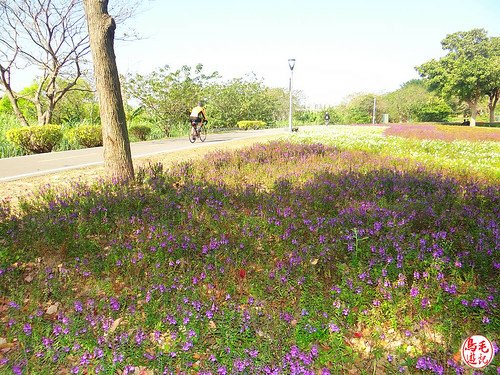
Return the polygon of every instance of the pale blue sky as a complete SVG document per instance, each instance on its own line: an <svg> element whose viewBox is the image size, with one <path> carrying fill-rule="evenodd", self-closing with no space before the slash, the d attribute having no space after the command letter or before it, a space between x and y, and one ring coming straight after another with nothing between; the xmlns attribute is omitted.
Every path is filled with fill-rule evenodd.
<svg viewBox="0 0 500 375"><path fill-rule="evenodd" d="M115 49L120 73L147 73L167 64L174 68L202 63L207 72L218 71L225 80L254 73L269 86L287 88L290 74L287 60L295 57L294 88L302 91L309 105L320 104L337 104L349 94L361 92L380 93L393 91L406 81L419 77L413 67L443 54L440 42L447 34L478 28L485 28L491 36L500 36L500 0L278 0L150 0L129 23L142 35L143 39L131 42L116 42ZM30 83L34 76L28 78L26 70L24 82L18 73L11 78L19 89Z"/></svg>
<svg viewBox="0 0 500 375"><path fill-rule="evenodd" d="M173 68L202 63L208 71L219 71L226 80L253 72L270 86L287 87L289 77L288 58L295 58L294 88L302 91L310 104L337 104L350 93L361 92L383 93L397 89L401 84L418 76L413 67L433 58L443 56L440 42L447 34L478 28L485 28L491 36L500 36L500 0L352 0L348 1L332 0L214 0L210 1L192 0L175 1L155 0L133 22L137 30L146 38L142 40L115 46L121 72L146 72L168 63Z"/></svg>

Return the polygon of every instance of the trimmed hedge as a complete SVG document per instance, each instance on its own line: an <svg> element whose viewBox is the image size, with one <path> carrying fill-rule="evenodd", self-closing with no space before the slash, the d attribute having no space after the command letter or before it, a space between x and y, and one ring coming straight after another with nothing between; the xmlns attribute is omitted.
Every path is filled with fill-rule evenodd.
<svg viewBox="0 0 500 375"><path fill-rule="evenodd" d="M63 137L61 126L53 124L48 124L46 125L38 125L11 129L6 132L6 138L16 146L25 150L30 153L44 153L51 152L54 147L60 142Z"/></svg>
<svg viewBox="0 0 500 375"><path fill-rule="evenodd" d="M142 141L145 141L151 132L151 128L145 125L134 125L129 128L129 133L133 135L137 138Z"/></svg>
<svg viewBox="0 0 500 375"><path fill-rule="evenodd" d="M69 130L66 134L66 138L72 143L76 143L82 146L87 148L96 147L102 146L103 142L102 135L102 125L81 125Z"/></svg>
<svg viewBox="0 0 500 375"><path fill-rule="evenodd" d="M238 128L245 130L254 129L261 129L265 127L266 125L266 123L262 121L239 121L237 124Z"/></svg>

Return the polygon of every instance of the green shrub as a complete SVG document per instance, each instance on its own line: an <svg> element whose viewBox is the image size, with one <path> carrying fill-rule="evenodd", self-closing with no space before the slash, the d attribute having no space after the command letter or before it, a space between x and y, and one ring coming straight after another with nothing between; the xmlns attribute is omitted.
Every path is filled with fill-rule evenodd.
<svg viewBox="0 0 500 375"><path fill-rule="evenodd" d="M136 137L141 141L145 141L151 132L152 129L148 126L144 125L134 125L129 128L130 135L131 134Z"/></svg>
<svg viewBox="0 0 500 375"><path fill-rule="evenodd" d="M418 115L419 120L423 122L442 122L447 121L449 116L451 115L452 111L451 107L445 102L441 99L436 99L431 101L421 108L420 109Z"/></svg>
<svg viewBox="0 0 500 375"><path fill-rule="evenodd" d="M94 147L102 146L103 142L102 137L102 125L81 125L70 130L66 133L66 137L71 143L75 143L87 148Z"/></svg>
<svg viewBox="0 0 500 375"><path fill-rule="evenodd" d="M262 121L239 121L237 124L238 128L245 130L254 129L261 129L265 127L266 125L266 123Z"/></svg>
<svg viewBox="0 0 500 375"><path fill-rule="evenodd" d="M48 124L46 125L15 128L7 131L6 138L12 143L18 147L22 148L28 152L33 153L42 153L51 152L54 147L60 142L63 136L61 126L52 124Z"/></svg>

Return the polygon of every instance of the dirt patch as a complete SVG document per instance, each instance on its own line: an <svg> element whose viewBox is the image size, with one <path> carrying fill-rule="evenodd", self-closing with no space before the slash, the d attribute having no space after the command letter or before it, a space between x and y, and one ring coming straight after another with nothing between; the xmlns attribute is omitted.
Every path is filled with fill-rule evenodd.
<svg viewBox="0 0 500 375"><path fill-rule="evenodd" d="M68 170L62 172L4 182L0 183L0 200L9 200L14 207L19 198L36 194L42 188L48 185L52 186L63 187L70 186L72 182L78 181L84 183L90 183L102 179L106 177L104 166L92 166L83 168ZM274 134L269 136L233 141L220 145L206 145L203 147L160 154L152 156L134 159L134 167L136 172L142 167L149 164L160 163L167 167L175 163L204 157L208 154L217 150L225 151L235 150L256 143L265 143L277 138Z"/></svg>

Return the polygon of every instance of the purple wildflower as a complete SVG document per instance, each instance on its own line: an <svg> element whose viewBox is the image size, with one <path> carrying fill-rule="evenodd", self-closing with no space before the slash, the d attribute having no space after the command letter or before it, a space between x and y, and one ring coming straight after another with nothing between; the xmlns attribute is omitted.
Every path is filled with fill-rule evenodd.
<svg viewBox="0 0 500 375"><path fill-rule="evenodd" d="M136 333L135 338L135 342L139 347L146 338L146 334L141 330L140 330Z"/></svg>
<svg viewBox="0 0 500 375"><path fill-rule="evenodd" d="M113 358L113 362L114 364L122 362L124 358L124 355L123 354L114 352Z"/></svg>
<svg viewBox="0 0 500 375"><path fill-rule="evenodd" d="M118 311L120 308L120 304L118 300L114 297L110 297L109 302L110 300L110 308L114 311Z"/></svg>
<svg viewBox="0 0 500 375"><path fill-rule="evenodd" d="M193 347L193 343L190 341L188 341L183 344L182 349L184 351L188 351Z"/></svg>
<svg viewBox="0 0 500 375"><path fill-rule="evenodd" d="M42 339L42 343L45 347L46 348L50 348L52 346L53 342L53 340L47 337L43 337Z"/></svg>
<svg viewBox="0 0 500 375"><path fill-rule="evenodd" d="M24 333L29 336L32 332L32 328L30 323L26 323L25 325L24 323L23 329Z"/></svg>

